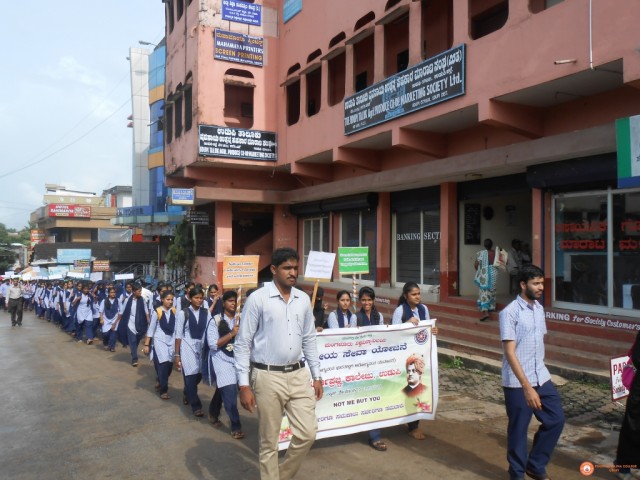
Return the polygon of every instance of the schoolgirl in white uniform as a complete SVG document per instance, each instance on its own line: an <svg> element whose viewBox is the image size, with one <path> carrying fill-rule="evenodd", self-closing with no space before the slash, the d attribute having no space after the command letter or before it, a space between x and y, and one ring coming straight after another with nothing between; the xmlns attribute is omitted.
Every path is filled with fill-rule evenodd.
<svg viewBox="0 0 640 480"><path fill-rule="evenodd" d="M162 305L153 310L151 314L151 318L145 339L143 353L147 354L151 353L152 358L156 372L156 389L159 393L161 399L168 400L170 397L168 393L168 380L173 368L173 363L176 332L176 309L172 306L174 297L172 292L166 290L161 293L161 299Z"/></svg>
<svg viewBox="0 0 640 480"><path fill-rule="evenodd" d="M103 347L105 351L115 352L116 341L117 337L116 326L119 315L119 302L116 296L116 291L113 287L108 290L108 297L100 301L99 304L100 324L102 333Z"/></svg>

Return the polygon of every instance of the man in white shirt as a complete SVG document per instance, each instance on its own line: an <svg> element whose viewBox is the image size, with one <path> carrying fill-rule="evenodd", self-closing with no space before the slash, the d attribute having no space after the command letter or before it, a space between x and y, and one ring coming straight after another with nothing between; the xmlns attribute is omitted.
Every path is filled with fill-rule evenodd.
<svg viewBox="0 0 640 480"><path fill-rule="evenodd" d="M11 286L8 289L7 295L8 301L8 310L11 315L12 326L22 326L23 302L22 300L23 290L18 277L13 277Z"/></svg>

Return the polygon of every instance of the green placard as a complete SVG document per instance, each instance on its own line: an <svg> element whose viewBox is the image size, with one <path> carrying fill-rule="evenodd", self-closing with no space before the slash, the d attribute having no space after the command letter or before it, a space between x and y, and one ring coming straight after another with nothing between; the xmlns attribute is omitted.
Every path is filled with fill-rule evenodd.
<svg viewBox="0 0 640 480"><path fill-rule="evenodd" d="M339 271L340 274L369 274L369 258L368 247L341 247L338 249Z"/></svg>

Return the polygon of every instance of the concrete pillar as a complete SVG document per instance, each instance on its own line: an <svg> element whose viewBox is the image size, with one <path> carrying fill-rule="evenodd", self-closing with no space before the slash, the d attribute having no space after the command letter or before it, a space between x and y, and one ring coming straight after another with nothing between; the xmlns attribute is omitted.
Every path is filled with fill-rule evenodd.
<svg viewBox="0 0 640 480"><path fill-rule="evenodd" d="M409 17L409 67L410 67L419 63L423 60L422 55L422 2L410 2Z"/></svg>
<svg viewBox="0 0 640 480"><path fill-rule="evenodd" d="M465 43L469 43L470 39L469 30L470 30L469 23L470 25L469 17L468 0L461 0L453 2L453 46Z"/></svg>
<svg viewBox="0 0 640 480"><path fill-rule="evenodd" d="M328 68L328 61L325 60L321 62L321 97L320 104L318 107L319 111L327 107L328 107L329 79Z"/></svg>
<svg viewBox="0 0 640 480"><path fill-rule="evenodd" d="M374 29L374 61L373 84L380 82L385 79L385 38L384 25L376 25Z"/></svg>
<svg viewBox="0 0 640 480"><path fill-rule="evenodd" d="M446 301L449 297L458 296L459 289L458 260L458 212L457 183L444 183L440 185L440 231L441 235L440 248L440 301Z"/></svg>
<svg viewBox="0 0 640 480"><path fill-rule="evenodd" d="M290 213L287 205L274 205L273 222L273 244L274 250L283 247L297 248L301 252L298 242L297 221L297 217Z"/></svg>
<svg viewBox="0 0 640 480"><path fill-rule="evenodd" d="M355 93L355 88L354 71L355 67L354 62L354 48L352 44L347 44L345 52L345 98L350 96Z"/></svg>
<svg viewBox="0 0 640 480"><path fill-rule="evenodd" d="M376 255L377 261L376 284L380 286L389 286L391 282L391 247L390 243L391 219L390 196L390 192L383 192L378 194L379 198L377 210L377 234L376 242L377 248Z"/></svg>
<svg viewBox="0 0 640 480"><path fill-rule="evenodd" d="M225 256L232 255L232 202L221 202L219 201L215 203L215 247L217 279L220 283L223 276L223 260Z"/></svg>

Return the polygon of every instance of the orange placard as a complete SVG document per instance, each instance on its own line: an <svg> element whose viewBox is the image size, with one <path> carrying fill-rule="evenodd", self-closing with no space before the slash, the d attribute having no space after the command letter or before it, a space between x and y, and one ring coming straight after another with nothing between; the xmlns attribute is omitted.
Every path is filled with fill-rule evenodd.
<svg viewBox="0 0 640 480"><path fill-rule="evenodd" d="M224 257L223 264L223 289L229 289L243 287L257 287L258 283L258 275L259 255L245 255L243 256L230 256Z"/></svg>

